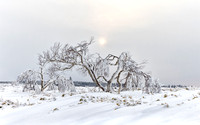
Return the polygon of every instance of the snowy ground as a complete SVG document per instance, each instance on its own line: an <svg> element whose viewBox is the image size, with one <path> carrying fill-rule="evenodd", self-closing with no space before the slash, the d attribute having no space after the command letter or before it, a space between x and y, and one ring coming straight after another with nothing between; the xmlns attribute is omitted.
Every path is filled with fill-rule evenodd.
<svg viewBox="0 0 200 125"><path fill-rule="evenodd" d="M20 85L0 84L0 125L45 125L43 124L52 125L99 125L127 125L125 124L134 125L195 125L200 125L200 89L190 88L189 90L183 89L165 89L159 94L150 95L144 94L139 90L132 92L124 92L121 94L115 94L99 92L92 88L77 88L77 93L68 93L50 92L46 92L39 94L35 94L32 92L22 92L22 86Z"/></svg>

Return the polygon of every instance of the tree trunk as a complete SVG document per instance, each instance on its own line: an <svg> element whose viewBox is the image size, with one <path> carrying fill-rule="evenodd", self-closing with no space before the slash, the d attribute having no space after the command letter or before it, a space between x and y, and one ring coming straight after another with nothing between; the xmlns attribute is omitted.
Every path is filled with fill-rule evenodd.
<svg viewBox="0 0 200 125"><path fill-rule="evenodd" d="M41 73L40 71L41 79L41 91L45 90L44 89L44 82L43 69L41 67Z"/></svg>
<svg viewBox="0 0 200 125"><path fill-rule="evenodd" d="M106 92L111 92L111 86L112 84L109 80L107 83L107 87Z"/></svg>
<svg viewBox="0 0 200 125"><path fill-rule="evenodd" d="M117 81L119 87L118 89L118 93L119 95L122 89L122 85L119 80L118 78Z"/></svg>
<svg viewBox="0 0 200 125"><path fill-rule="evenodd" d="M120 82L120 76L123 71L122 69L118 74L117 78L117 82L119 86L118 93L119 95L120 93L122 88L122 84Z"/></svg>
<svg viewBox="0 0 200 125"><path fill-rule="evenodd" d="M101 91L105 91L105 90L101 85L97 79L93 71L88 69L87 66L85 66L83 67L86 68L86 71L87 69L88 73L90 76L93 82L95 82L97 86L101 89L103 90Z"/></svg>
<svg viewBox="0 0 200 125"><path fill-rule="evenodd" d="M129 73L128 72L125 83L124 85L125 85L123 90L125 91L128 90L128 78L129 78L131 74Z"/></svg>

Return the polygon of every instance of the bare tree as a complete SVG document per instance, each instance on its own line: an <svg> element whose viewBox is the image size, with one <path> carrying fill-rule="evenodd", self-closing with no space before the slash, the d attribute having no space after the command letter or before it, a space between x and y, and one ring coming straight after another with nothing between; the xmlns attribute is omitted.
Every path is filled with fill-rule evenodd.
<svg viewBox="0 0 200 125"><path fill-rule="evenodd" d="M139 81L139 79L134 80L136 79L134 78L139 78L141 75L141 69L144 67L140 64L137 64L131 57L129 54L124 52L124 53L121 54L122 57L120 61L121 63L121 69L118 74L117 77L116 77L119 88L118 92L119 94L121 90L129 90L134 86L138 85ZM120 78L123 76L124 76L124 78Z"/></svg>
<svg viewBox="0 0 200 125"><path fill-rule="evenodd" d="M75 66L77 66L82 73L85 74L89 74L89 75L93 82L95 82L103 91L105 90L104 88L98 80L95 72L96 58L91 58L97 56L100 56L97 54L89 54L89 50L88 48L93 42L93 38L88 42L84 41L75 46L70 46L67 44L63 46L59 43L54 44L54 46L48 51L42 53L44 54L40 55L45 58L46 62L47 60L49 64L50 63L55 64L56 70L63 71L72 69Z"/></svg>
<svg viewBox="0 0 200 125"><path fill-rule="evenodd" d="M41 91L43 91L45 89L44 84L45 80L44 82L44 69L47 62L47 61L43 59L45 58L41 56L43 55L39 55L38 60L39 61L38 66L39 64L39 70L41 71L38 72L40 76L41 87Z"/></svg>
<svg viewBox="0 0 200 125"><path fill-rule="evenodd" d="M112 84L115 79L116 76L120 69L120 57L115 56L115 55L110 54L104 59L99 59L97 62L96 70L95 70L98 74L98 78L96 79L101 80L102 80L107 83L107 87L106 90L107 92L111 92L112 90ZM108 71L110 70L108 69L112 66L116 67L115 68L113 73L112 74ZM110 73L111 75L110 77ZM108 70L105 70L106 69Z"/></svg>
<svg viewBox="0 0 200 125"><path fill-rule="evenodd" d="M48 89L49 85L53 85L54 81L56 81L60 75L62 75L61 71L59 74L57 69L58 65L59 64L51 63L53 64L49 64L48 60L45 59L47 58L43 56L46 54L42 54L38 56L38 60L39 70L37 73L39 74L39 80L41 84L41 91L44 91L47 87Z"/></svg>
<svg viewBox="0 0 200 125"><path fill-rule="evenodd" d="M54 64L54 63L50 65L49 64L45 57L43 55L39 55L38 59L39 71L28 70L22 73L17 79L18 83L24 83L25 85L23 89L23 91L32 90L37 91L37 93L38 93L45 90L45 89L49 87L53 87L56 88L55 86L57 85L59 89L59 91L63 92L63 90L73 91L74 93L75 89L74 84L72 80L73 79L67 79L63 76L62 72L58 72L57 68L58 66L58 64ZM61 91L61 82L63 86L64 85ZM40 88L36 85L39 84L40 84Z"/></svg>
<svg viewBox="0 0 200 125"><path fill-rule="evenodd" d="M35 71L31 70L28 70L22 73L22 74L18 76L17 81L19 83L24 83L25 85L23 89L23 92L33 90L38 92L38 89L36 85L37 85L38 75Z"/></svg>
<svg viewBox="0 0 200 125"><path fill-rule="evenodd" d="M46 62L44 64L48 63L48 64L52 65L51 71L52 70L55 74L55 71L61 71L70 70L75 67L79 70L82 74L89 75L91 79L98 87L104 91L111 92L113 91L112 86L113 82L117 82L119 87L118 92L119 94L121 90L130 90L131 87L138 87L141 82L143 77L145 80L145 85L146 89L150 89L151 84L150 80L151 76L147 74L142 71L143 65L135 62L128 53L124 52L119 55L121 56L116 56L112 54L107 54L109 55L105 57L107 58L102 58L99 53L94 54L90 54L89 51L89 47L93 42L93 38L88 42L84 41L80 43L75 46L71 46L67 44L63 45L59 43L55 43L53 47L52 47L47 51L42 53L39 57L41 57L42 62ZM106 83L106 88L102 87L102 83ZM43 78L42 75L42 68L40 68L41 70L41 79ZM43 67L43 63L41 63L41 67ZM111 71L111 68L113 72L109 72Z"/></svg>
<svg viewBox="0 0 200 125"><path fill-rule="evenodd" d="M71 92L75 92L76 91L75 88L74 84L70 76L70 79L66 79L65 77L61 76L59 76L55 81L56 84L58 84L58 90L61 92L70 91Z"/></svg>

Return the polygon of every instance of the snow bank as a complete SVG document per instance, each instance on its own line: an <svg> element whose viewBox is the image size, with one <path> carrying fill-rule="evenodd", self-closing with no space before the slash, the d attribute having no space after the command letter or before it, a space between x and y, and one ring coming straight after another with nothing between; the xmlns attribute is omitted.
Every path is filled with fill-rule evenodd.
<svg viewBox="0 0 200 125"><path fill-rule="evenodd" d="M195 125L200 125L200 90L198 89L193 90L179 89L163 89L162 93L158 94L150 95L144 94L140 91L128 92L123 92L119 95L120 94L115 94L100 92L88 92L88 90L95 90L90 88L77 88L77 93L61 93L52 91L50 92L47 91L38 95L30 92L29 93L25 92L26 93L21 92L22 86L19 85L15 86L10 85L6 85L0 84L0 125L42 125L46 124L51 125L94 125L134 125L142 125L146 124L151 125L186 125L190 124Z"/></svg>

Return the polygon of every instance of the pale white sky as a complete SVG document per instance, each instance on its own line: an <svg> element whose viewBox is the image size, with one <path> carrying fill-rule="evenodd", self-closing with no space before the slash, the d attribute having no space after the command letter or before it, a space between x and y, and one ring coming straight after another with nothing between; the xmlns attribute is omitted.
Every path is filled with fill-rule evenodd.
<svg viewBox="0 0 200 125"><path fill-rule="evenodd" d="M30 0L0 0L0 80L15 80L20 73L28 69L36 69L37 55L43 51L46 50L56 42L75 44L83 40L89 40L91 36L94 36L97 42L91 46L91 51L100 53L104 56L109 53L112 53L117 55L124 51L130 52L137 62L141 62L144 60L149 60L145 70L152 72L153 76L158 77L162 83L193 84L199 84L200 80L200 72L199 68L200 60L200 41L200 0L113 0ZM84 80L84 77L76 73L72 73L73 80ZM104 39L108 42L103 46L98 43L99 39Z"/></svg>

